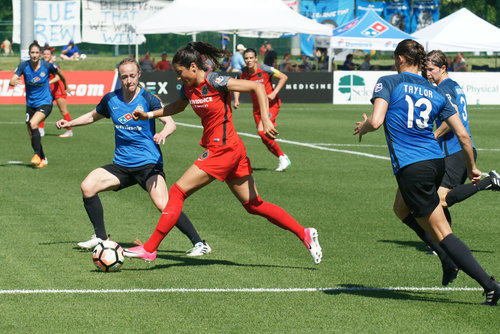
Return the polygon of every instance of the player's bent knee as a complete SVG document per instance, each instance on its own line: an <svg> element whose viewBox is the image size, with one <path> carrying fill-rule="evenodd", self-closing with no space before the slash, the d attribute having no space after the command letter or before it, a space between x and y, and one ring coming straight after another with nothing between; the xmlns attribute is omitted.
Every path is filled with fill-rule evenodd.
<svg viewBox="0 0 500 334"><path fill-rule="evenodd" d="M249 201L242 204L244 208L245 208L247 212L254 215L258 215L259 213L259 207L263 202L263 200L259 197L261 196L257 196Z"/></svg>

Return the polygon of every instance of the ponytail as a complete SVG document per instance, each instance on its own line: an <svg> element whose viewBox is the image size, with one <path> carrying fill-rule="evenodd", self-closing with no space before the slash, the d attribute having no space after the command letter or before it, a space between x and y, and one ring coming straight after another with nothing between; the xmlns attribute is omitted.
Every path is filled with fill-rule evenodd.
<svg viewBox="0 0 500 334"><path fill-rule="evenodd" d="M205 58L213 62L215 68L219 67L219 58L223 56L224 51L216 48L210 44L205 42L190 42L184 47L179 48L173 57L172 62L173 64L177 64L184 67L189 68L193 61L197 66L197 67L203 70L208 70L208 67L205 63Z"/></svg>

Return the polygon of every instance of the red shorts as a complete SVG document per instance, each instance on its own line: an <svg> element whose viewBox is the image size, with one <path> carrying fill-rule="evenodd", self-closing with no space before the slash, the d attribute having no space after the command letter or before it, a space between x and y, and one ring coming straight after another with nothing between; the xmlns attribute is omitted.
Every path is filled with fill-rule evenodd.
<svg viewBox="0 0 500 334"><path fill-rule="evenodd" d="M60 81L59 81L54 84L50 85L51 87L51 93L54 100L60 98L67 98L67 93L66 93L64 84Z"/></svg>
<svg viewBox="0 0 500 334"><path fill-rule="evenodd" d="M269 107L270 120L271 120L274 126L277 126L276 121L276 119L279 113L280 106L281 104L279 100L275 100L275 102L270 102ZM253 112L254 117L256 125L257 125L261 122L261 118L260 109L256 107Z"/></svg>
<svg viewBox="0 0 500 334"><path fill-rule="evenodd" d="M208 174L223 182L228 182L252 174L252 170L250 161L246 155L246 149L240 138L237 143L233 143L222 146L216 146L208 147L198 159L193 163Z"/></svg>

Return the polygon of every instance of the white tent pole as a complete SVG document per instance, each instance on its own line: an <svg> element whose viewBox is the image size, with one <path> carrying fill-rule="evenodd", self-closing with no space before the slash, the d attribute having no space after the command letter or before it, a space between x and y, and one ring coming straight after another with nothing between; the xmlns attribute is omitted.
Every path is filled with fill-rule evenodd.
<svg viewBox="0 0 500 334"><path fill-rule="evenodd" d="M331 72L332 70L332 66L333 44L333 39L334 38L330 37L330 41L328 49L328 56L329 60L328 67L328 71Z"/></svg>
<svg viewBox="0 0 500 334"><path fill-rule="evenodd" d="M135 51L136 61L139 61L138 48L138 34L135 34Z"/></svg>
<svg viewBox="0 0 500 334"><path fill-rule="evenodd" d="M237 37L236 33L233 33L233 54L235 54L236 50L236 41Z"/></svg>
<svg viewBox="0 0 500 334"><path fill-rule="evenodd" d="M195 42L196 42L197 35L198 34L194 33L192 35L192 41Z"/></svg>

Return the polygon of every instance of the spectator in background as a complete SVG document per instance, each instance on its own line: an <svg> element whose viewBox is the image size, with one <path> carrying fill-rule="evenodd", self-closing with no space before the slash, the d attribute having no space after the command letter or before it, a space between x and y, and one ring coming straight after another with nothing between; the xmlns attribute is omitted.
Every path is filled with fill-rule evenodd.
<svg viewBox="0 0 500 334"><path fill-rule="evenodd" d="M64 60L79 60L80 58L78 46L76 46L73 40L70 40L68 44L69 45L63 46L62 51L60 57Z"/></svg>
<svg viewBox="0 0 500 334"><path fill-rule="evenodd" d="M10 41L9 41L7 37L5 37L5 39L1 45L1 49L2 47L4 51L4 56L14 55L12 54L14 54L12 49L12 45Z"/></svg>
<svg viewBox="0 0 500 334"><path fill-rule="evenodd" d="M279 69L280 72L290 72L294 71L292 64L290 60L291 56L289 52L285 53L283 59L280 64Z"/></svg>
<svg viewBox="0 0 500 334"><path fill-rule="evenodd" d="M155 67L155 59L151 57L150 51L146 51L144 55L140 57L139 62L141 69L142 72L151 72Z"/></svg>
<svg viewBox="0 0 500 334"><path fill-rule="evenodd" d="M467 72L469 71L465 58L461 52L459 52L455 57L452 66L454 72Z"/></svg>
<svg viewBox="0 0 500 334"><path fill-rule="evenodd" d="M361 64L360 69L362 71L369 71L371 66L370 63L371 58L370 54L366 54L368 55L365 55L364 62Z"/></svg>
<svg viewBox="0 0 500 334"><path fill-rule="evenodd" d="M232 68L231 67L231 63L233 55L233 53L227 50L225 51L225 55L221 62L221 71L224 72L230 72Z"/></svg>
<svg viewBox="0 0 500 334"><path fill-rule="evenodd" d="M237 48L237 51L233 56L230 64L231 68L231 72L240 73L245 65L245 62L243 57L243 53L246 49L244 45L240 44L238 44L236 50Z"/></svg>
<svg viewBox="0 0 500 334"><path fill-rule="evenodd" d="M314 70L313 64L308 61L308 57L304 55L302 57L302 61L299 65L299 71L304 72L310 72Z"/></svg>
<svg viewBox="0 0 500 334"><path fill-rule="evenodd" d="M275 68L277 67L277 55L276 51L272 48L272 46L270 42L266 41L265 43L266 49L267 50L264 59L264 64Z"/></svg>
<svg viewBox="0 0 500 334"><path fill-rule="evenodd" d="M265 56L265 55L267 51L266 44L269 42L265 41L261 46L259 49L259 55L261 56Z"/></svg>
<svg viewBox="0 0 500 334"><path fill-rule="evenodd" d="M157 63L156 64L156 69L159 71L166 71L171 70L171 65L169 61L167 59L167 54L164 50L161 55L161 60Z"/></svg>
<svg viewBox="0 0 500 334"><path fill-rule="evenodd" d="M356 66L353 62L353 54L348 54L344 63L342 67L342 70L346 71L355 70Z"/></svg>
<svg viewBox="0 0 500 334"><path fill-rule="evenodd" d="M327 54L327 49L325 48L318 48L316 52L318 66L318 70L321 72L328 72L329 57Z"/></svg>
<svg viewBox="0 0 500 334"><path fill-rule="evenodd" d="M227 49L227 46L230 40L229 36L226 34L221 34L221 42L220 40L221 45L221 49L224 51L228 50Z"/></svg>

